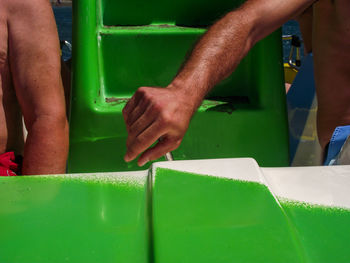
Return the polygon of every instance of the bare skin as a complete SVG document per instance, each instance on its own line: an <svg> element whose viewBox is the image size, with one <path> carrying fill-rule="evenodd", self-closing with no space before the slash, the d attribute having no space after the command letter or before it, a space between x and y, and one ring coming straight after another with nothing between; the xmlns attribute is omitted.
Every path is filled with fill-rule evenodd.
<svg viewBox="0 0 350 263"><path fill-rule="evenodd" d="M305 55L309 54L312 50L312 38L313 18L313 6L309 6L298 18L297 16L297 20L299 24L301 33L302 33L304 47L304 51Z"/></svg>
<svg viewBox="0 0 350 263"><path fill-rule="evenodd" d="M350 124L350 62L350 1L346 0L335 0L333 1L319 0L314 6L313 48L315 76L318 105L317 127L321 146L325 147L329 141L335 128L338 126Z"/></svg>
<svg viewBox="0 0 350 263"><path fill-rule="evenodd" d="M11 151L23 155L23 161L22 174L42 174L65 173L68 150L68 123L66 117L64 94L60 73L59 41L50 2L46 0L23 1L19 0L1 0L0 5L0 95L2 99L0 103L0 153ZM28 132L26 144L23 140L21 114L22 112Z"/></svg>
<svg viewBox="0 0 350 263"><path fill-rule="evenodd" d="M123 110L126 126L128 131L127 150L124 161L131 161L142 153L138 161L138 165L143 165L148 161L157 159L169 151L176 149L180 144L187 129L192 116L206 94L219 82L233 72L235 68L255 43L263 38L292 18L300 15L314 3L314 19L312 49L314 53L315 65L315 74L319 107L318 118L318 130L321 146L324 147L329 141L334 128L339 125L350 124L350 66L348 62L350 57L349 43L350 39L350 2L346 0L288 0L284 1L276 0L249 0L237 10L230 12L211 27L198 43L185 65L172 82L165 88L143 87L138 90ZM164 139L154 147L149 148L158 138Z"/></svg>

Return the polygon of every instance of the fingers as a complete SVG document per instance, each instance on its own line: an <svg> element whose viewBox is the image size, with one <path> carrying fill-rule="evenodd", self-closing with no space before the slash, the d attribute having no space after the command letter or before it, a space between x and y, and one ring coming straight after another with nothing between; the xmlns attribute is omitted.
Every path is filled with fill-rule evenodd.
<svg viewBox="0 0 350 263"><path fill-rule="evenodd" d="M129 121L128 120L129 115L134 109L137 104L138 106L138 104L142 97L141 92L139 92L137 91L128 102L125 107L124 107L122 111L125 122Z"/></svg>
<svg viewBox="0 0 350 263"><path fill-rule="evenodd" d="M145 130L156 120L157 116L157 114L152 114L152 108L150 105L146 110L132 125L128 127L128 135L127 142L127 146L128 148L133 141L133 140Z"/></svg>
<svg viewBox="0 0 350 263"><path fill-rule="evenodd" d="M177 140L171 139L166 138L158 142L155 147L150 148L144 152L141 156L138 161L138 165L141 166L150 161L155 160L161 157L166 154L166 153L174 150L180 146L181 140Z"/></svg>
<svg viewBox="0 0 350 263"><path fill-rule="evenodd" d="M132 111L130 109L130 113L129 113L127 118L125 121L128 131L129 129L133 124L134 122L138 120L139 117L143 115L149 106L145 101L146 100L140 100L138 104L136 105Z"/></svg>
<svg viewBox="0 0 350 263"><path fill-rule="evenodd" d="M184 107L184 98L172 90L168 89L152 87L140 87L135 94L123 109L123 114L126 124L128 133L127 144L127 151L124 160L127 162L134 160L140 153L144 152L137 163L141 166L149 161L157 159L166 153L175 149L178 147L186 131L191 116L193 112ZM155 146L149 149L148 148L161 137L165 138Z"/></svg>
<svg viewBox="0 0 350 263"><path fill-rule="evenodd" d="M148 148L159 138L163 135L164 135L166 127L165 126L161 127L161 122L157 121L155 121L147 128L140 134L133 139L129 144L127 148L127 152L124 158L125 161L128 162L136 158L140 153L144 151Z"/></svg>

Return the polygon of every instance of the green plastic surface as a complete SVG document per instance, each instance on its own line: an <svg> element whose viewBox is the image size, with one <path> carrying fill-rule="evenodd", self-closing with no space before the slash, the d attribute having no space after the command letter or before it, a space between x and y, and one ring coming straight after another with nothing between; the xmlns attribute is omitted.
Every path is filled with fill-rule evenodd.
<svg viewBox="0 0 350 263"><path fill-rule="evenodd" d="M300 234L302 243L305 248L305 254L306 262L318 263L329 262L345 263L350 261L349 249L350 245L349 241L350 237L350 210L336 207L327 207L312 205L305 203L282 200L281 203L288 216L293 220L295 226Z"/></svg>
<svg viewBox="0 0 350 263"><path fill-rule="evenodd" d="M350 261L350 253L348 248L350 243L350 210L336 207L323 207L280 199L276 199L266 186L259 183L242 181L183 172L169 169L157 168L153 173L145 171L127 173L50 176L14 177L0 178L0 262L23 263L57 263L66 262L81 263L98 262L111 263L172 262L211 263L242 262L246 263L271 262L341 263Z"/></svg>
<svg viewBox="0 0 350 263"><path fill-rule="evenodd" d="M245 0L220 0L214 1L204 0L180 0L176 1L162 0L150 0L146 1L140 0L125 1L105 0L101 0L101 11L103 19L103 23L110 26L117 25L148 25L153 23L172 24L192 27L195 26L205 26L210 25L229 10L231 10L239 6Z"/></svg>
<svg viewBox="0 0 350 263"><path fill-rule="evenodd" d="M302 262L302 253L293 229L266 186L256 183L211 177L158 168L155 180L153 194L153 219L155 256L156 262L277 262Z"/></svg>
<svg viewBox="0 0 350 263"><path fill-rule="evenodd" d="M206 29L197 25L207 25L242 2L223 0L214 2L184 1L174 3L169 1L145 1L80 0L73 3L73 77L70 128L70 152L68 166L68 173L83 172L129 171L141 169L134 162L127 164L123 159L126 149L127 134L122 115L122 110L129 97L141 86L166 86L173 78L188 52ZM261 166L288 166L288 137L282 64L281 34L278 30L255 46L232 75L214 88L193 119L181 145L173 154L175 160L232 157L254 157ZM195 12L193 6L198 6ZM193 16L187 15L193 12Z"/></svg>
<svg viewBox="0 0 350 263"><path fill-rule="evenodd" d="M49 176L0 178L0 262L19 263L39 263L72 262L76 263L99 262L148 262L149 252L148 228L147 193L146 174L135 176L130 175L120 176L113 175L55 176Z"/></svg>

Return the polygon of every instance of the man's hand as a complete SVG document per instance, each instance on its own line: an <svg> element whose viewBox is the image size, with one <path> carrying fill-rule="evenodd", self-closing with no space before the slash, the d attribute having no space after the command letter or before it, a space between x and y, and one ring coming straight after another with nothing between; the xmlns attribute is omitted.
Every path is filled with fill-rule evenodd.
<svg viewBox="0 0 350 263"><path fill-rule="evenodd" d="M128 134L127 145L127 151L124 159L128 162L136 158L139 154L143 152L138 161L138 165L142 166L149 161L157 159L166 153L175 150L179 146L189 125L190 120L196 108L196 104L189 100L186 94L173 86L168 86L167 88L145 87L139 88L127 104L123 110L123 114L127 129ZM148 148L159 139L161 139L154 147Z"/></svg>
<svg viewBox="0 0 350 263"><path fill-rule="evenodd" d="M207 93L218 83L231 74L241 60L255 43L275 30L291 18L304 10L316 0L290 0L286 1L274 0L251 0L246 2L240 8L227 14L212 26L196 45L188 59L171 84L166 88L141 87L124 108L123 113L128 132L127 147L127 152L125 156L125 161L131 161L143 152L138 162L140 166L151 160L155 160L166 153L175 149L179 146L186 131L193 113ZM152 148L148 149L157 139L161 140Z"/></svg>

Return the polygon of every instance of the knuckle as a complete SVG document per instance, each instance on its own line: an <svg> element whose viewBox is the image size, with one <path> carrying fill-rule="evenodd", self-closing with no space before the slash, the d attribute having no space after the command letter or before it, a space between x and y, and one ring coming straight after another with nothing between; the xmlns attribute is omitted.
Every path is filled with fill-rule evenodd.
<svg viewBox="0 0 350 263"><path fill-rule="evenodd" d="M137 91L138 95L143 99L150 99L150 93L148 92L148 88L146 87L140 87Z"/></svg>
<svg viewBox="0 0 350 263"><path fill-rule="evenodd" d="M143 94L146 92L146 87L141 87L137 89L137 93L142 95Z"/></svg>
<svg viewBox="0 0 350 263"><path fill-rule="evenodd" d="M153 99L152 100L152 96L149 92L145 92L143 95L143 100L147 103L151 103Z"/></svg>
<svg viewBox="0 0 350 263"><path fill-rule="evenodd" d="M163 111L162 113L161 111L159 118L160 118L160 122L164 125L170 125L172 121L172 120L171 116L167 113Z"/></svg>
<svg viewBox="0 0 350 263"><path fill-rule="evenodd" d="M159 103L155 103L152 105L152 109L154 112L158 112L158 113L162 111L162 108L160 104Z"/></svg>

